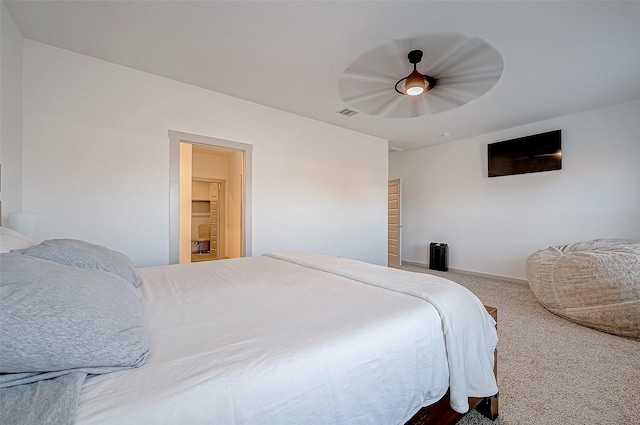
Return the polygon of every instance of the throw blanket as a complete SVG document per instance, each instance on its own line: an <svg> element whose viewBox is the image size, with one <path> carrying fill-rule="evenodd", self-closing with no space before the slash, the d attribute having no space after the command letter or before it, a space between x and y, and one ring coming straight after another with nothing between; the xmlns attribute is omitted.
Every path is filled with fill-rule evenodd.
<svg viewBox="0 0 640 425"><path fill-rule="evenodd" d="M21 385L4 388L0 388L0 422L4 424L21 425L33 424L44 425L63 425L72 424L82 385L87 373L79 372L73 372L56 378L37 381L30 384Z"/></svg>
<svg viewBox="0 0 640 425"><path fill-rule="evenodd" d="M450 405L456 412L465 413L469 410L468 397L485 397L495 395L498 391L493 369L495 348L497 344L497 334L494 321L478 298L464 287L446 279L426 274L408 273L390 268L352 260L308 253L281 253L264 255L318 270L338 275L364 283L407 294L423 299L433 305L441 315L449 365L450 381Z"/></svg>

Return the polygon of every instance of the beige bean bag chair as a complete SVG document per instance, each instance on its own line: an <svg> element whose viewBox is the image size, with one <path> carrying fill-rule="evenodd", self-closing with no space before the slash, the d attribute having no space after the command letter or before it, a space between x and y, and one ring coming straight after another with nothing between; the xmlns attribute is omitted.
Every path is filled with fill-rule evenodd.
<svg viewBox="0 0 640 425"><path fill-rule="evenodd" d="M600 239L592 241L552 247L535 252L527 259L526 268L528 282L534 294L544 307L555 314L580 324L609 333L640 339L640 241L613 239Z"/></svg>

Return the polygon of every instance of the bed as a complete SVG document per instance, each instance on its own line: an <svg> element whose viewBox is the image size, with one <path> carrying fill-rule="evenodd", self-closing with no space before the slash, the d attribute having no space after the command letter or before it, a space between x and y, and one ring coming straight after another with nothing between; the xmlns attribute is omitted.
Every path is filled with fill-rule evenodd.
<svg viewBox="0 0 640 425"><path fill-rule="evenodd" d="M58 240L44 250L33 247L2 254L3 270L11 270L12 262L37 261L66 263L54 265L66 272L90 269L92 273L116 275L117 292L133 293L139 307L138 321L125 321L126 330L136 329L124 345L128 357L100 365L65 365L65 370L8 370L0 359L5 384L0 379L0 399L10 400L1 393L74 375L75 396L66 400L69 423L81 425L154 423L159 424L403 424L442 423L446 414L454 419L485 398L497 395L494 367L497 338L494 320L474 294L451 281L426 274L411 273L352 260L309 253L277 253L239 259L136 269L134 276L125 273L132 265L120 253L117 259L127 267L111 267L110 262L98 257L108 249L78 241ZM60 251L56 243L73 245L72 253L57 257L41 251ZM26 375L32 380L17 385L6 377ZM123 331L108 329L100 335L120 335ZM81 257L93 248L99 251L89 259ZM8 338L3 332L0 350ZM3 325L11 320L4 312ZM50 374L53 379L36 379Z"/></svg>

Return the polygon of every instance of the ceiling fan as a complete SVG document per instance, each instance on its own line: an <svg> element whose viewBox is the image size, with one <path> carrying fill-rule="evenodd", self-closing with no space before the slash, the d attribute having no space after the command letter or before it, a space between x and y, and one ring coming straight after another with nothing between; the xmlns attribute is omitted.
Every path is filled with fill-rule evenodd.
<svg viewBox="0 0 640 425"><path fill-rule="evenodd" d="M365 114L387 118L410 118L434 114L458 107L480 97L492 88L500 79L504 66L502 57L497 50L479 38L455 33L428 33L396 41L377 47L364 53L342 72L338 87L341 98L348 106Z"/></svg>

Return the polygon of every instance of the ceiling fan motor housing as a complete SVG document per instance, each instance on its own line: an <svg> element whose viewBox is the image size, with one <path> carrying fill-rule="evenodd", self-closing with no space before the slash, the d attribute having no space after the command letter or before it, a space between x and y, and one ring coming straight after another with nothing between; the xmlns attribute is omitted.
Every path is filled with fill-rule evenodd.
<svg viewBox="0 0 640 425"><path fill-rule="evenodd" d="M420 50L414 50L408 53L408 59L411 64L414 64L414 70L415 68L415 64L419 63L422 59L424 53Z"/></svg>

